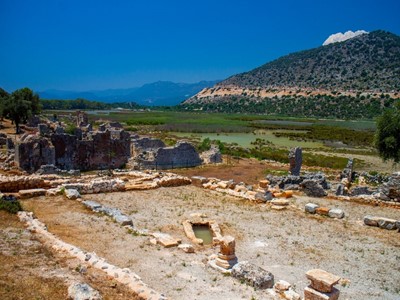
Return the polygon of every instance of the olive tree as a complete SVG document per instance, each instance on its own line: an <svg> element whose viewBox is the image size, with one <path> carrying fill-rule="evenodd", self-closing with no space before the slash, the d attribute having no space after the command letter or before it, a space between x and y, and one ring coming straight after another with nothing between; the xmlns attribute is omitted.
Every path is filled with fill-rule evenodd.
<svg viewBox="0 0 400 300"><path fill-rule="evenodd" d="M389 160L393 160L394 163L400 163L400 100L395 104L393 109L387 110L378 118L377 123L377 128L375 136L375 146L377 149L381 158L385 161Z"/></svg>

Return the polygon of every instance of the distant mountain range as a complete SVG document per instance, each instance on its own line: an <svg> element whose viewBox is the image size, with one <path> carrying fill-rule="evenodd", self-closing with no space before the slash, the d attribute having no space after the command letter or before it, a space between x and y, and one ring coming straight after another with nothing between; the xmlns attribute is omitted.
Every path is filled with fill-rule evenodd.
<svg viewBox="0 0 400 300"><path fill-rule="evenodd" d="M386 106L390 106L394 98L400 98L400 36L387 32L379 30L368 33L364 33L341 42L334 42L324 46L287 55L265 64L251 71L235 75L218 83L213 88L207 88L185 101L182 105L188 109L199 109L209 111L271 113L304 116L366 117L370 118L377 114Z"/></svg>
<svg viewBox="0 0 400 300"><path fill-rule="evenodd" d="M48 99L71 100L81 98L88 100L98 101L111 103L120 102L135 102L142 105L157 106L173 106L194 95L205 88L211 87L219 81L202 81L195 83L176 83L168 81L159 81L152 83L146 84L140 87L120 89L95 90L80 92L56 90L49 90L38 92L39 96L43 99Z"/></svg>

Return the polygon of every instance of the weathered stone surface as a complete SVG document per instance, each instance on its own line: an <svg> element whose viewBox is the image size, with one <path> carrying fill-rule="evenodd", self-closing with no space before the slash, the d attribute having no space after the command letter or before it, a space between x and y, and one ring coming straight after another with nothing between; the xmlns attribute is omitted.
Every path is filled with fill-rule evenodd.
<svg viewBox="0 0 400 300"><path fill-rule="evenodd" d="M388 199L392 201L400 202L400 172L398 172L392 174L389 179L388 182L384 183L379 189L379 191L382 195L381 200L387 201L387 198Z"/></svg>
<svg viewBox="0 0 400 300"><path fill-rule="evenodd" d="M144 152L158 150L156 149L161 148L166 147L165 143L162 140L153 138L145 137L136 137L131 140L131 156L134 157Z"/></svg>
<svg viewBox="0 0 400 300"><path fill-rule="evenodd" d="M330 209L326 207L320 207L316 208L316 213L320 215L329 216L329 213Z"/></svg>
<svg viewBox="0 0 400 300"><path fill-rule="evenodd" d="M174 238L168 234L164 233L154 233L152 234L155 239L156 239L157 243L165 247L166 248L178 246L181 242L181 240L179 239Z"/></svg>
<svg viewBox="0 0 400 300"><path fill-rule="evenodd" d="M195 251L193 246L189 244L181 244L177 246L179 247L178 248L185 252L186 253L194 253Z"/></svg>
<svg viewBox="0 0 400 300"><path fill-rule="evenodd" d="M269 191L265 191L267 192L257 192L255 195L255 200L265 202L265 201L269 201L273 199L273 196L271 192Z"/></svg>
<svg viewBox="0 0 400 300"><path fill-rule="evenodd" d="M212 144L210 150L202 152L200 155L200 157L202 160L204 164L211 164L222 163L222 155L218 146Z"/></svg>
<svg viewBox="0 0 400 300"><path fill-rule="evenodd" d="M100 209L102 206L101 204L94 201L88 200L84 201L81 203L83 204L90 209L95 211Z"/></svg>
<svg viewBox="0 0 400 300"><path fill-rule="evenodd" d="M283 292L283 297L287 300L301 300L301 296L293 290L291 289L288 290Z"/></svg>
<svg viewBox="0 0 400 300"><path fill-rule="evenodd" d="M300 186L302 187L307 196L314 197L323 197L327 195L327 194L322 186L315 180L304 180L301 184Z"/></svg>
<svg viewBox="0 0 400 300"><path fill-rule="evenodd" d="M73 200L77 200L75 199L81 198L81 196L79 192L75 189L65 189L65 195L68 199Z"/></svg>
<svg viewBox="0 0 400 300"><path fill-rule="evenodd" d="M246 261L244 261L236 264L232 269L232 276L240 280L244 280L248 284L253 287L257 289L261 289L272 288L274 283L274 276L268 271L261 268Z"/></svg>
<svg viewBox="0 0 400 300"><path fill-rule="evenodd" d="M87 126L89 124L88 120L88 116L85 112L79 111L77 111L76 114L76 126L79 127Z"/></svg>
<svg viewBox="0 0 400 300"><path fill-rule="evenodd" d="M373 192L366 186L355 186L350 192L351 196L367 195L371 195Z"/></svg>
<svg viewBox="0 0 400 300"><path fill-rule="evenodd" d="M283 206L273 205L272 204L271 209L278 211L286 210L287 208L287 206Z"/></svg>
<svg viewBox="0 0 400 300"><path fill-rule="evenodd" d="M280 206L288 206L290 202L288 201L290 200L282 199L274 199L269 202L273 205Z"/></svg>
<svg viewBox="0 0 400 300"><path fill-rule="evenodd" d="M129 217L123 214L114 214L113 217L115 221L119 224L123 226L129 225L133 225L132 219Z"/></svg>
<svg viewBox="0 0 400 300"><path fill-rule="evenodd" d="M340 183L339 185L338 183L337 189L335 194L337 195L335 196L342 196L346 194L346 189L344 184Z"/></svg>
<svg viewBox="0 0 400 300"><path fill-rule="evenodd" d="M352 183L353 175L354 162L352 158L350 158L347 163L346 167L343 170L340 176L340 179L343 179L346 178L350 184L351 181Z"/></svg>
<svg viewBox="0 0 400 300"><path fill-rule="evenodd" d="M378 226L381 228L389 230L395 230L397 228L396 224L396 220L392 219L384 218L379 218L378 222Z"/></svg>
<svg viewBox="0 0 400 300"><path fill-rule="evenodd" d="M260 180L259 182L259 186L262 188L268 188L270 182L267 180Z"/></svg>
<svg viewBox="0 0 400 300"><path fill-rule="evenodd" d="M224 269L231 269L236 263L237 265L237 258L235 254L235 239L231 236L223 236L225 237L218 238L218 243L220 246L220 250L218 254L218 256L216 260L216 265Z"/></svg>
<svg viewBox="0 0 400 300"><path fill-rule="evenodd" d="M334 288L333 288L332 292L328 293L320 292L310 287L306 287L304 291L304 300L335 300L339 299L339 296L340 292L338 289Z"/></svg>
<svg viewBox="0 0 400 300"><path fill-rule="evenodd" d="M396 223L396 227L399 231L400 233L400 220L399 220L397 221L396 221L395 225Z"/></svg>
<svg viewBox="0 0 400 300"><path fill-rule="evenodd" d="M365 225L371 226L375 226L378 227L378 222L380 218L378 217L368 215L366 216L365 216L363 220Z"/></svg>
<svg viewBox="0 0 400 300"><path fill-rule="evenodd" d="M319 205L312 203L307 203L305 206L305 211L309 213L314 214L316 213L316 209L320 206Z"/></svg>
<svg viewBox="0 0 400 300"><path fill-rule="evenodd" d="M19 195L21 199L25 199L39 196L43 196L46 194L46 190L41 188L37 188L39 189L35 189L21 190L19 191Z"/></svg>
<svg viewBox="0 0 400 300"><path fill-rule="evenodd" d="M34 172L39 169L41 165L55 164L55 149L48 139L39 136L33 135L28 135L15 144L15 155L14 157L16 165L20 168L30 173Z"/></svg>
<svg viewBox="0 0 400 300"><path fill-rule="evenodd" d="M274 288L276 292L281 293L285 291L290 290L288 289L292 286L291 285L289 282L282 280L280 280L274 284Z"/></svg>
<svg viewBox="0 0 400 300"><path fill-rule="evenodd" d="M328 215L329 217L334 218L340 219L344 218L345 214L342 209L336 208L334 208L329 210Z"/></svg>
<svg viewBox="0 0 400 300"><path fill-rule="evenodd" d="M192 176L191 179L192 180L192 184L197 185L195 186L200 186L208 181L209 180L205 177L199 176Z"/></svg>
<svg viewBox="0 0 400 300"><path fill-rule="evenodd" d="M49 188L50 186L49 182L40 177L35 175L27 176L8 176L0 175L0 192L17 192L21 190L26 190L40 188Z"/></svg>
<svg viewBox="0 0 400 300"><path fill-rule="evenodd" d="M83 283L74 283L69 286L68 291L68 295L69 299L76 300L101 300L103 299L99 292L88 285L89 284Z"/></svg>
<svg viewBox="0 0 400 300"><path fill-rule="evenodd" d="M333 286L338 283L341 278L341 277L335 275L320 269L313 269L306 272L306 276L311 282L311 287L316 290L320 292L324 292L328 293L332 292Z"/></svg>
<svg viewBox="0 0 400 300"><path fill-rule="evenodd" d="M300 175L300 173L302 162L302 148L300 147L296 147L291 149L290 148L289 157L290 171L291 175L298 176Z"/></svg>

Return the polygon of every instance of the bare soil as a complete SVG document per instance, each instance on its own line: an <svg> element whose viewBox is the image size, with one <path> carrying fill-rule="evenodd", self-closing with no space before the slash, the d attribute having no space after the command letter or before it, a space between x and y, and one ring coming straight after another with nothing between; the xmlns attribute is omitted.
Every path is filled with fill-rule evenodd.
<svg viewBox="0 0 400 300"><path fill-rule="evenodd" d="M182 239L184 243L192 243L185 236L181 222L189 217L191 213L201 212L219 223L224 235L233 235L236 239L238 261L248 261L272 272L276 280L283 279L293 284L296 291L301 294L308 282L305 276L306 271L315 268L320 268L345 278L339 286L342 299L400 299L400 244L399 233L366 226L362 223L363 216L369 214L400 219L400 210L371 206L333 200L297 196L291 200L291 207L285 211L272 211L267 205L253 203L192 186L173 188L161 188L156 190L90 195L83 198L97 201L109 207L114 207L131 216L137 228L165 232ZM50 232L54 233L63 240L87 251L93 251L119 267L126 267L137 273L149 286L173 299L252 299L272 299L265 291L257 291L231 277L223 275L207 266L207 257L218 252L218 248L210 246L196 246L196 254L187 254L176 248L165 248L149 243L149 237L130 234L106 216L94 213L84 208L81 203L58 197L53 198L39 197L23 201L24 208L34 212L48 227ZM330 207L341 207L346 213L345 219L339 220L305 214L302 208L309 201Z"/></svg>
<svg viewBox="0 0 400 300"><path fill-rule="evenodd" d="M47 299L51 300L68 298L68 286L74 282L86 282L94 288L100 291L104 299L121 299L125 300L138 298L131 291L122 286L117 284L101 272L94 269L89 269L83 271L78 261L69 257L50 251L49 248L28 231L24 227L16 216L0 210L0 299L19 299L23 300L28 299Z"/></svg>

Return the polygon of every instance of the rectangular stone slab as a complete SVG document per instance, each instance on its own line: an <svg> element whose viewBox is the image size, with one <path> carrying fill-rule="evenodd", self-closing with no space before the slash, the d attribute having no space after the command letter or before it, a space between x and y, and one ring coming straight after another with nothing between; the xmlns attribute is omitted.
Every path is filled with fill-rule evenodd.
<svg viewBox="0 0 400 300"><path fill-rule="evenodd" d="M41 188L37 189L35 189L21 190L19 191L19 195L21 199L25 199L33 197L42 196L43 196L46 194L46 190Z"/></svg>
<svg viewBox="0 0 400 300"><path fill-rule="evenodd" d="M306 273L306 277L311 281L311 287L316 290L320 292L330 293L332 290L334 285L338 283L340 279L340 277L320 269L312 269L314 270L310 270Z"/></svg>
<svg viewBox="0 0 400 300"><path fill-rule="evenodd" d="M306 287L304 291L304 300L335 300L339 299L339 297L340 291L334 287L331 293L326 293L320 292L315 290L310 287Z"/></svg>
<svg viewBox="0 0 400 300"><path fill-rule="evenodd" d="M329 211L330 209L326 207L319 207L317 208L316 209L316 213L320 215L328 216L329 215Z"/></svg>

